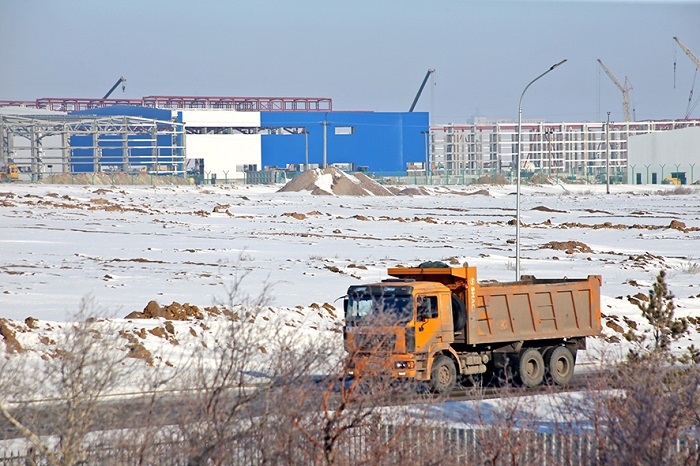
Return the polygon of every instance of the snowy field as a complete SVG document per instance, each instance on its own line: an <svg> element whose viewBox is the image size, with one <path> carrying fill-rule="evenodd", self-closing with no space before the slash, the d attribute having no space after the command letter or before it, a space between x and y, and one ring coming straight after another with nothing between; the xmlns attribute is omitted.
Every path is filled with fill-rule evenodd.
<svg viewBox="0 0 700 466"><path fill-rule="evenodd" d="M414 266L426 260L440 260L456 266L466 263L477 267L480 280L513 280L515 276L515 186L436 187L407 190L424 195L366 196L314 195L307 192L278 192L281 186L82 186L7 184L0 186L1 231L0 278L0 319L13 330L22 348L42 352L39 334L50 335L57 322L72 320L83 298L91 297L100 313L136 330L162 327L163 320L124 319L129 313L142 311L152 299L165 306L174 302L204 307L227 302L227 287L243 276L242 295L255 297L268 290L267 325L285 321L309 334L309 338L342 325L342 298L348 286L386 278L387 267ZM593 343L593 348L609 350L631 321L641 322L641 312L627 297L647 293L659 270L667 270L669 287L676 297L677 316L700 316L700 190L696 188L611 186L611 194L605 194L605 186L553 185L522 187L521 216L522 273L542 278L583 277L592 274L603 275L602 298L606 338ZM203 335L189 322L176 322L173 336L183 342ZM140 332L152 352L164 337ZM700 342L696 328L683 343ZM319 187L332 192L332 186L319 178ZM30 316L37 320L31 330L24 320ZM569 243L568 251L551 242ZM184 356L189 345L182 345L178 349ZM334 332L342 352L341 336Z"/></svg>

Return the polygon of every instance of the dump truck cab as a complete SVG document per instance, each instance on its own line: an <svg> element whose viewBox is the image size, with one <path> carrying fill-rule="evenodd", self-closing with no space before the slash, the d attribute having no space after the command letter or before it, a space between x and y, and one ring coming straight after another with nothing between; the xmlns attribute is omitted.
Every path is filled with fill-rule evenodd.
<svg viewBox="0 0 700 466"><path fill-rule="evenodd" d="M429 380L428 373L430 356L441 351L448 351L454 340L454 324L452 310L452 294L449 288L438 282L416 281L412 279L391 279L378 283L349 287L345 305L346 324L344 333L345 348L349 355L348 373L355 376L384 374L393 378L402 379Z"/></svg>

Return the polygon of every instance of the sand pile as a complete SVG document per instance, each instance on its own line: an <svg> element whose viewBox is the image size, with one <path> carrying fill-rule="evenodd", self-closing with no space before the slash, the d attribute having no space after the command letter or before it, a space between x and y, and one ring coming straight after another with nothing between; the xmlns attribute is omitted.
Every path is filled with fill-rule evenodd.
<svg viewBox="0 0 700 466"><path fill-rule="evenodd" d="M64 184L87 185L186 185L190 184L189 179L176 176L165 175L161 176L141 173L108 173L99 172L95 173L57 174L44 175L44 178L37 183L46 184Z"/></svg>
<svg viewBox="0 0 700 466"><path fill-rule="evenodd" d="M297 176L280 189L278 192L294 192L309 191L315 195L363 196L393 196L392 192L372 179L361 173L348 174L334 167L330 167L323 169L317 169L305 172Z"/></svg>

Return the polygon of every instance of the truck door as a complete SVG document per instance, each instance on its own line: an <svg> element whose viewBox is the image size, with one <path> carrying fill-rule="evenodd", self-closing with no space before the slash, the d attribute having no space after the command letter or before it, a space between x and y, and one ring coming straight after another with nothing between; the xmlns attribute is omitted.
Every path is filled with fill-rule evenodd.
<svg viewBox="0 0 700 466"><path fill-rule="evenodd" d="M439 318L438 295L426 295L420 294L416 296L416 322L415 331L416 353L423 353L430 352L432 346L443 341L441 319Z"/></svg>

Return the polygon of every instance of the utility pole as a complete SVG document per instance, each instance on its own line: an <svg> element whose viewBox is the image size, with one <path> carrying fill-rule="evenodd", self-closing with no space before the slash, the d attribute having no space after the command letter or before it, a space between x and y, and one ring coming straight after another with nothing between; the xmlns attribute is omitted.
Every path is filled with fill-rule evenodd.
<svg viewBox="0 0 700 466"><path fill-rule="evenodd" d="M425 167L426 185L429 174L429 138L429 131L423 131L422 134L424 134L425 159Z"/></svg>
<svg viewBox="0 0 700 466"><path fill-rule="evenodd" d="M305 127L304 131L305 139L305 159L304 172L308 171L309 167L309 155L308 136L309 132Z"/></svg>
<svg viewBox="0 0 700 466"><path fill-rule="evenodd" d="M610 113L608 110L607 114L606 133L606 194L610 194L609 170L610 156L610 129L609 125L610 123L609 116L610 118Z"/></svg>
<svg viewBox="0 0 700 466"><path fill-rule="evenodd" d="M324 120L321 124L323 125L323 161L322 168L326 168L327 160L327 129L328 123L327 118L328 114L326 113L325 112Z"/></svg>

